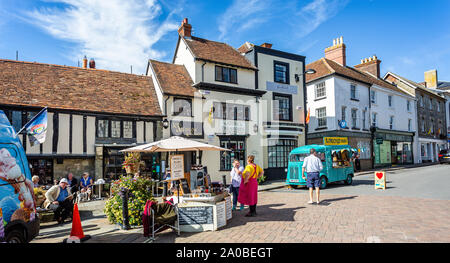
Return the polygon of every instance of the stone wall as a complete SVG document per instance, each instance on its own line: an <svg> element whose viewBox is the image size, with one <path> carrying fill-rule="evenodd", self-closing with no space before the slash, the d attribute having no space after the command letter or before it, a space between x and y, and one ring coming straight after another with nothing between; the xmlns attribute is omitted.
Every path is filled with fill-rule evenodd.
<svg viewBox="0 0 450 263"><path fill-rule="evenodd" d="M58 179L65 177L66 177L68 173L72 173L77 179L81 178L83 172L87 172L92 176L90 177L94 177L95 166L94 163L95 160L93 158L91 159L64 159L62 160L62 164L58 164L56 159L54 159L54 179L60 180Z"/></svg>

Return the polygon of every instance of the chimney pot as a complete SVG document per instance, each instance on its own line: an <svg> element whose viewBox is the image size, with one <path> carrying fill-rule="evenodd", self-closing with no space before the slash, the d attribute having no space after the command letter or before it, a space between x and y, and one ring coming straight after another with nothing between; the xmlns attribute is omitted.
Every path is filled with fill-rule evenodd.
<svg viewBox="0 0 450 263"><path fill-rule="evenodd" d="M361 60L361 64L354 66L359 70L368 72L371 74L379 78L380 78L380 65L381 61L375 56L377 55L373 55L373 56ZM372 63L367 63L370 62Z"/></svg>
<svg viewBox="0 0 450 263"><path fill-rule="evenodd" d="M186 18L184 18L180 27L178 30L179 35L183 37L190 38L191 38L191 36L192 26L188 23L188 19Z"/></svg>
<svg viewBox="0 0 450 263"><path fill-rule="evenodd" d="M333 40L333 46L325 49L325 58L333 61L343 66L346 66L346 48L345 44L342 43L342 37L334 39Z"/></svg>
<svg viewBox="0 0 450 263"><path fill-rule="evenodd" d="M89 62L89 68L94 69L95 69L95 61L92 57Z"/></svg>
<svg viewBox="0 0 450 263"><path fill-rule="evenodd" d="M86 56L84 56L83 61L82 67L85 68L87 68L88 61Z"/></svg>
<svg viewBox="0 0 450 263"><path fill-rule="evenodd" d="M272 46L272 44L268 43L265 43L261 44L261 47L268 48L270 49Z"/></svg>

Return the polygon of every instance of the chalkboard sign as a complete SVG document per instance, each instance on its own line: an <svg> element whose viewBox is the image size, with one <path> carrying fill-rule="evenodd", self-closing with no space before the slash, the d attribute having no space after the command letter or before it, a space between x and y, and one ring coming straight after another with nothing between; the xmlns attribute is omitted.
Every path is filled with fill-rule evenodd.
<svg viewBox="0 0 450 263"><path fill-rule="evenodd" d="M196 225L213 224L213 206L194 206L192 207L179 207L179 219L180 225Z"/></svg>
<svg viewBox="0 0 450 263"><path fill-rule="evenodd" d="M181 185L180 184L183 194L190 194L191 192L190 193L190 188L188 183L186 179L180 179Z"/></svg>

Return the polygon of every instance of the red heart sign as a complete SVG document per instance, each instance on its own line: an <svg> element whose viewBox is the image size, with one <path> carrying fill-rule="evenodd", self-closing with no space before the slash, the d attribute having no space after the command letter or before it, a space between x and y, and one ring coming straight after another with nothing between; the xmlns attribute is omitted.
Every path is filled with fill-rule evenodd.
<svg viewBox="0 0 450 263"><path fill-rule="evenodd" d="M380 179L383 177L383 173L376 173L377 178Z"/></svg>

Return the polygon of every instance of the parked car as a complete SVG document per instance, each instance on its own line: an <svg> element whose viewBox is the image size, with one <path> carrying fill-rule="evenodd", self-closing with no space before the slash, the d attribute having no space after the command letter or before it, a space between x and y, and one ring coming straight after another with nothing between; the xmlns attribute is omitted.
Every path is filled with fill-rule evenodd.
<svg viewBox="0 0 450 263"><path fill-rule="evenodd" d="M439 161L441 164L444 163L450 163L450 150L441 150L438 155Z"/></svg>
<svg viewBox="0 0 450 263"><path fill-rule="evenodd" d="M40 222L39 217L36 211L36 205L33 186L28 162L21 142L15 134L14 130L3 111L0 110L0 242L19 243L25 243L30 241L39 234Z"/></svg>

